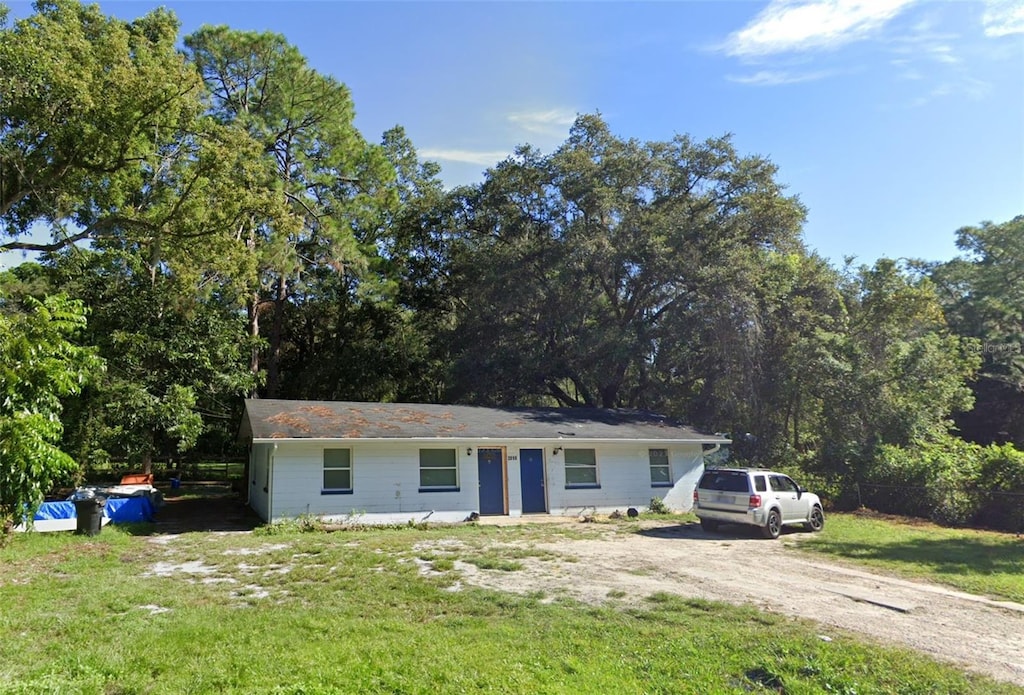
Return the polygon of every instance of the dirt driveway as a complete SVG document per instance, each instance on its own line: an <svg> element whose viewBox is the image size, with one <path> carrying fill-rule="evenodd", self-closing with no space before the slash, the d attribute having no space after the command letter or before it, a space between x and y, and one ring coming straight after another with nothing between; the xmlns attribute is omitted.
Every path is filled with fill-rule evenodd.
<svg viewBox="0 0 1024 695"><path fill-rule="evenodd" d="M787 532L780 543L751 538L739 531L729 534L704 534L696 524L683 526L648 523L640 534L626 534L613 530L591 538L559 540L532 546L567 559L524 558L522 570L513 572L483 571L470 563L456 562L467 583L520 594L541 590L548 596L570 596L589 603L607 602L610 593L619 601L639 601L655 592L759 606L764 610L812 619L826 625L862 633L878 640L906 645L932 656L1005 681L1024 685L1024 605L983 598L928 583L903 580L826 561L794 549L804 534Z"/></svg>

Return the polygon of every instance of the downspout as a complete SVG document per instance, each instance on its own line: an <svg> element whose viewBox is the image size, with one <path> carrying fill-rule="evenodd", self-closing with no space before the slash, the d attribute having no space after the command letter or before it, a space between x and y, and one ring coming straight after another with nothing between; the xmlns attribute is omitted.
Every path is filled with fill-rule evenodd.
<svg viewBox="0 0 1024 695"><path fill-rule="evenodd" d="M703 450L703 442L702 445L702 454L700 459L702 471L707 471L706 459L707 457L716 453L721 449L722 443L715 443L712 449L707 450Z"/></svg>
<svg viewBox="0 0 1024 695"><path fill-rule="evenodd" d="M702 447L702 458L707 457L705 456L711 455L719 451L721 447L721 443L716 443L712 449L704 451Z"/></svg>
<svg viewBox="0 0 1024 695"><path fill-rule="evenodd" d="M268 516L267 523L272 524L274 519L273 512L273 482L274 478L273 471L275 454L279 445L275 443L273 446L268 458L268 467L267 504Z"/></svg>
<svg viewBox="0 0 1024 695"><path fill-rule="evenodd" d="M253 460L255 447L250 440L244 471L244 480L242 494L244 497L243 503L247 506L252 507L252 502L251 487L256 483L253 478L254 462Z"/></svg>

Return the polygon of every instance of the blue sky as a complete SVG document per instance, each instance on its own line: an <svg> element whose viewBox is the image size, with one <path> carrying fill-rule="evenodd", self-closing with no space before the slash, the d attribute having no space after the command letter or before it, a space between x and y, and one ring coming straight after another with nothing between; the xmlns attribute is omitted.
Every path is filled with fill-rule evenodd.
<svg viewBox="0 0 1024 695"><path fill-rule="evenodd" d="M682 132L701 139L731 133L740 153L766 155L779 166L778 178L810 209L804 235L808 245L839 265L848 254L867 264L882 256L945 260L955 255L955 229L987 220L1002 222L1024 212L1024 0L961 2L909 0L772 1L766 2L555 3L219 2L166 2L181 19L185 34L206 23L282 33L305 54L315 68L346 83L353 93L359 130L371 141L392 125L402 124L423 157L439 161L446 184L472 183L519 144L528 142L548 153L564 140L575 114L600 111L617 135L662 141ZM131 19L162 3L100 2L105 12ZM19 17L30 11L26 3L8 3Z"/></svg>

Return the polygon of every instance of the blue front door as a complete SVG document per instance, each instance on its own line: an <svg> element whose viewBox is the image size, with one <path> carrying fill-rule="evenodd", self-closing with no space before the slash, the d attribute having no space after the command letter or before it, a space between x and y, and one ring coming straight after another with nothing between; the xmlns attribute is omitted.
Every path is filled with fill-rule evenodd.
<svg viewBox="0 0 1024 695"><path fill-rule="evenodd" d="M479 448L478 455L480 509L480 515L505 515L505 501L503 453L502 449L492 448Z"/></svg>
<svg viewBox="0 0 1024 695"><path fill-rule="evenodd" d="M522 490L522 513L540 513L547 512L544 485L544 462L542 449L520 449L520 467Z"/></svg>

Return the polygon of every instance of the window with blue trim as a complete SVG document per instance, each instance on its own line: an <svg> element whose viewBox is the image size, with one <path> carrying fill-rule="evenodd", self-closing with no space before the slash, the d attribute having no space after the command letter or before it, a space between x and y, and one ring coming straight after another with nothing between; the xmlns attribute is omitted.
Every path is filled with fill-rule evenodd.
<svg viewBox="0 0 1024 695"><path fill-rule="evenodd" d="M596 453L594 449L564 449L565 465L565 478L566 488L598 487Z"/></svg>
<svg viewBox="0 0 1024 695"><path fill-rule="evenodd" d="M346 448L339 449L323 449L323 478L322 493L352 493L352 459L351 450Z"/></svg>
<svg viewBox="0 0 1024 695"><path fill-rule="evenodd" d="M420 483L419 487L421 491L449 491L458 489L458 474L456 449L420 449L419 453L420 463Z"/></svg>
<svg viewBox="0 0 1024 695"><path fill-rule="evenodd" d="M649 449L649 456L650 472L652 487L672 487L671 468L667 449Z"/></svg>

